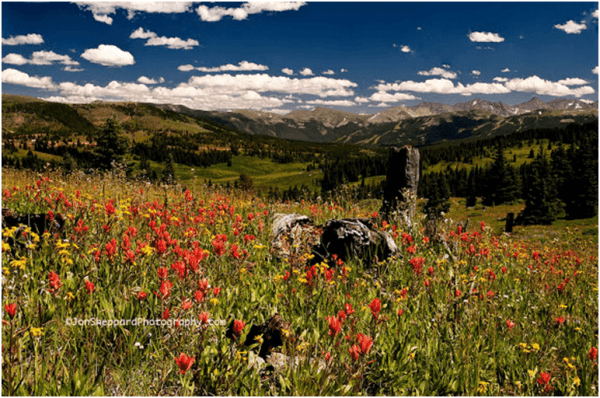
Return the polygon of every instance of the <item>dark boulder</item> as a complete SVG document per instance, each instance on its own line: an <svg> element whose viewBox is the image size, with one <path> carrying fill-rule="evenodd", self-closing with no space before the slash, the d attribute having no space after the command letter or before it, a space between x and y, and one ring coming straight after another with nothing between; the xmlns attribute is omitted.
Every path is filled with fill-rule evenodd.
<svg viewBox="0 0 600 398"><path fill-rule="evenodd" d="M272 353L273 348L282 346L285 340L285 330L289 332L290 327L290 323L285 321L280 316L276 314L262 324L258 325L253 324L246 336L246 338L243 343L244 346L249 347L257 343L259 338L262 339L262 342L258 356L265 359ZM233 340L234 339L233 328L233 319L228 326L225 333L226 337Z"/></svg>
<svg viewBox="0 0 600 398"><path fill-rule="evenodd" d="M373 261L376 256L379 261L384 260L391 256L399 253L399 250L391 236L385 232L375 230L372 221L368 219L333 219L328 221L323 228L323 232L321 238L321 244L316 250L321 258L331 258L334 254L345 262L354 259L359 259L369 263Z"/></svg>
<svg viewBox="0 0 600 398"><path fill-rule="evenodd" d="M17 228L17 232L7 242L12 246L14 246L16 240L20 238L27 227L31 229L31 231L37 234L41 237L46 231L52 234L61 233L66 222L66 218L60 214L55 214L52 220L49 219L47 214L41 213L37 213L19 214L10 209L2 208L2 229L9 228Z"/></svg>

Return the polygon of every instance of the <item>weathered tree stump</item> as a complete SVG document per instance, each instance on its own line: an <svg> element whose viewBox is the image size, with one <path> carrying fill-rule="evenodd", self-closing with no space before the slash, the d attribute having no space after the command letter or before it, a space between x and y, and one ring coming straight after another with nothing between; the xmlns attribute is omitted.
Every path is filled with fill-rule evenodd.
<svg viewBox="0 0 600 398"><path fill-rule="evenodd" d="M399 210L406 223L410 225L410 221L414 216L416 209L416 201L419 178L420 162L420 155L418 149L409 146L405 146L401 148L392 148L389 153L389 159L387 168L386 181L384 192L383 204L380 211L384 219L388 219L392 212Z"/></svg>

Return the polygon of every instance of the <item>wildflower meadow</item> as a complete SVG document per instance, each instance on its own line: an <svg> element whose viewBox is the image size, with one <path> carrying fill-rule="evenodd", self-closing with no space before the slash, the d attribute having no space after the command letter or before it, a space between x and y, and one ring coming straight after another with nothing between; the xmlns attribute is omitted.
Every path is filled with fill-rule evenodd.
<svg viewBox="0 0 600 398"><path fill-rule="evenodd" d="M4 169L2 177L2 206L20 214L44 213L48 221L64 216L64 229L39 235L30 229L4 228L2 234L2 395L452 395L598 395L598 244L582 240L541 243L494 233L485 223L473 219L466 230L450 219L439 223L437 236L425 236L425 223L419 215L409 224L379 218L377 203L341 197L329 201L269 202L259 194L193 183L167 186L128 180L118 175L37 173ZM275 213L303 213L320 225L333 218L367 217L393 237L402 255L374 263L339 259L313 264L311 254L293 247L288 256L278 256L271 247L271 219ZM271 370L255 354L264 342L259 335L251 345L244 344L250 328L277 314L289 324L282 346L273 349L286 363Z"/></svg>

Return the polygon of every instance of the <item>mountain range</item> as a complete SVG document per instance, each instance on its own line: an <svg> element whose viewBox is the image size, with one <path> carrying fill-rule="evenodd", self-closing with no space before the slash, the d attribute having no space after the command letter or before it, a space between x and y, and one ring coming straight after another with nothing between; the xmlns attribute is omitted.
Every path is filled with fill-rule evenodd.
<svg viewBox="0 0 600 398"><path fill-rule="evenodd" d="M425 102L412 106L398 106L385 109L375 114L365 115L318 107L312 110L296 110L283 115L261 111L241 110L227 112L194 110L181 105L114 102L96 102L89 104L67 104L48 102L36 98L2 94L2 129L4 133L24 132L57 131L86 134L103 125L108 117L114 117L126 126L127 131L135 133L133 138L146 136L150 133L172 132L201 133L225 130L317 143L348 143L379 147L407 145L421 146L445 141L488 137L536 128L561 128L571 124L598 123L598 102L573 99L556 99L547 103L535 97L525 103L513 105L477 99L453 105Z"/></svg>
<svg viewBox="0 0 600 398"><path fill-rule="evenodd" d="M574 99L556 99L547 103L535 97L529 101L515 106L478 99L453 105L425 102L409 107L403 105L386 109L371 115L358 114L319 107L312 110L296 110L283 115L259 111L241 110L227 112L194 110L180 105L155 105L162 109L205 118L246 133L268 135L280 138L317 142L339 142L381 146L410 144L415 145L423 145L445 140L449 140L478 137L486 137L534 128L555 127L565 126L569 123L584 123L597 121L598 109L598 102Z"/></svg>

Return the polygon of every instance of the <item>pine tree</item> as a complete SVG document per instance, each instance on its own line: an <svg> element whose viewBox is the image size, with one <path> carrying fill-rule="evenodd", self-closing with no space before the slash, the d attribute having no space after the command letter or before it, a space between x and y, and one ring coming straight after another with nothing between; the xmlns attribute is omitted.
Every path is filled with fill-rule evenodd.
<svg viewBox="0 0 600 398"><path fill-rule="evenodd" d="M121 129L118 123L115 119L112 118L107 120L106 124L100 134L97 140L97 145L94 150L95 166L100 169L105 170L111 168L113 163L120 163L127 150L127 141L120 135Z"/></svg>
<svg viewBox="0 0 600 398"><path fill-rule="evenodd" d="M424 196L428 199L427 203L424 208L424 212L432 219L439 218L442 212L446 213L450 208L449 197L450 199L450 190L443 173L435 174L429 174L428 184L425 190Z"/></svg>
<svg viewBox="0 0 600 398"><path fill-rule="evenodd" d="M559 201L554 178L550 164L542 150L532 164L530 172L526 177L523 190L523 194L526 205L525 209L518 216L517 223L524 225L530 225L534 224L551 225L561 214L563 204Z"/></svg>
<svg viewBox="0 0 600 398"><path fill-rule="evenodd" d="M169 154L166 164L165 168L164 168L162 173L161 180L162 181L169 184L174 183L176 179L175 174L173 158L171 154Z"/></svg>
<svg viewBox="0 0 600 398"><path fill-rule="evenodd" d="M467 186L467 190L466 207L473 207L476 205L477 201L476 191L475 178L475 170L471 170L468 177Z"/></svg>
<svg viewBox="0 0 600 398"><path fill-rule="evenodd" d="M498 205L515 200L518 196L518 183L517 174L507 163L502 146L498 145L496 149L496 153L494 158L494 162L487 172L487 187L483 203L487 206L491 206Z"/></svg>

